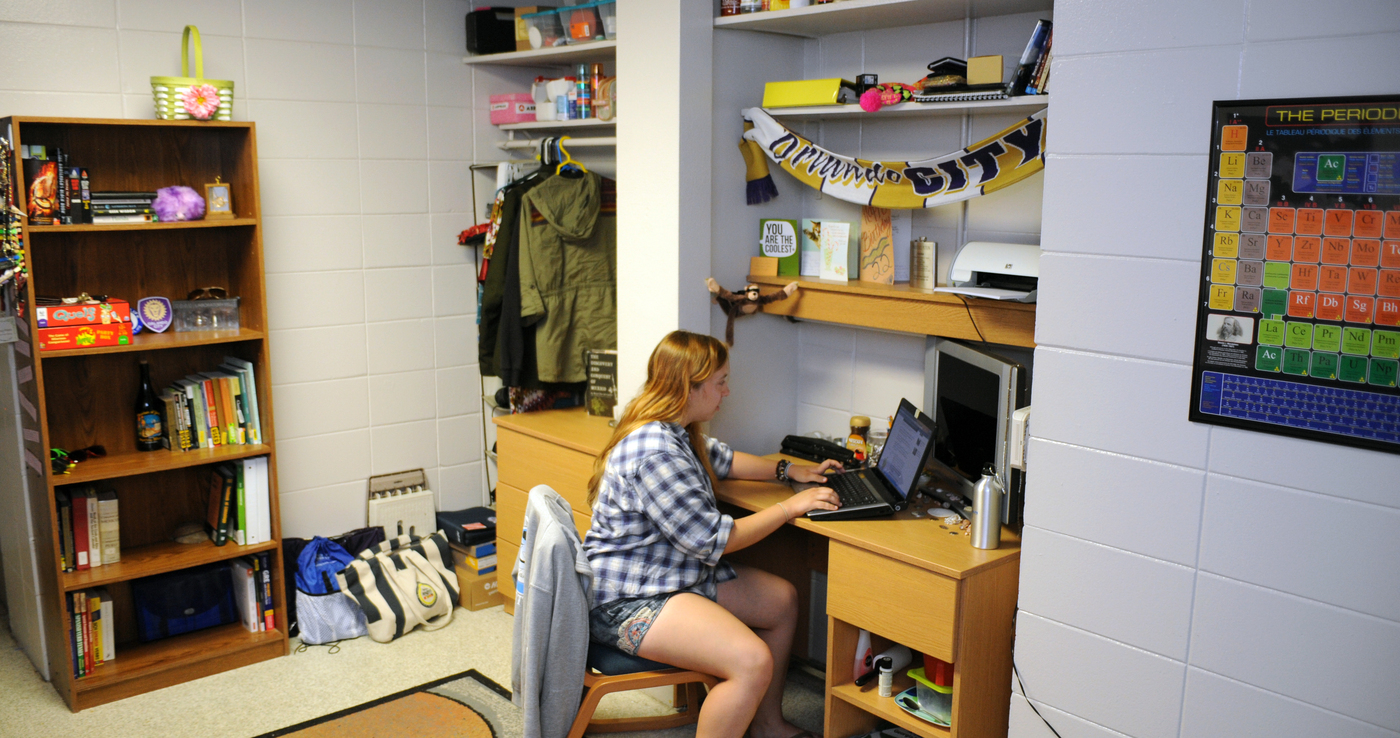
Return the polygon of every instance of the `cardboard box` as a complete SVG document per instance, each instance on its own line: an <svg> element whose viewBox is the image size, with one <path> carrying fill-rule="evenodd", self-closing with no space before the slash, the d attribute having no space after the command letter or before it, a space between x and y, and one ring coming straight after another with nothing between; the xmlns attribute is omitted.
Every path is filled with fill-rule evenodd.
<svg viewBox="0 0 1400 738"><path fill-rule="evenodd" d="M777 257L750 257L750 263L749 274L755 276L778 276L779 265L780 261Z"/></svg>
<svg viewBox="0 0 1400 738"><path fill-rule="evenodd" d="M454 566L457 576L460 590L459 601L460 606L466 609L475 611L503 604L504 600L499 588L495 569L483 574L476 573L466 566L468 554L465 548L452 544Z"/></svg>
<svg viewBox="0 0 1400 738"><path fill-rule="evenodd" d="M130 324L131 320L130 304L125 300L113 298L103 303L87 303L40 306L35 308L36 321L39 328L54 328L83 325L109 325L117 322Z"/></svg>
<svg viewBox="0 0 1400 738"><path fill-rule="evenodd" d="M129 323L115 323L108 325L83 325L38 329L40 351L93 348L123 345L129 345L133 339Z"/></svg>
<svg viewBox="0 0 1400 738"><path fill-rule="evenodd" d="M1000 54L972 57L967 60L967 81L969 85L990 84L998 84L1002 82L1004 73L1003 58Z"/></svg>

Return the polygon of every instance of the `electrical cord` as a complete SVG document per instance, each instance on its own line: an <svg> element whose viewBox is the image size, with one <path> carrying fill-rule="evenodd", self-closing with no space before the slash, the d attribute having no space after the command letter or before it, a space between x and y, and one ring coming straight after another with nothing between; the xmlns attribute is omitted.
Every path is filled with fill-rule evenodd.
<svg viewBox="0 0 1400 738"><path fill-rule="evenodd" d="M1017 684L1020 688L1021 693L1026 702L1056 738L1061 738L1061 736L1049 722L1040 712L1028 695L1025 689L1024 684L1014 657L1014 643L1013 645L1013 657L1012 661L1013 671ZM1015 628L1015 620L1019 612L1019 607L1013 617L1013 633Z"/></svg>
<svg viewBox="0 0 1400 738"><path fill-rule="evenodd" d="M981 332L970 309L970 305L966 297L961 294L957 295L964 305L968 318L978 335L980 340L985 343L986 339Z"/></svg>

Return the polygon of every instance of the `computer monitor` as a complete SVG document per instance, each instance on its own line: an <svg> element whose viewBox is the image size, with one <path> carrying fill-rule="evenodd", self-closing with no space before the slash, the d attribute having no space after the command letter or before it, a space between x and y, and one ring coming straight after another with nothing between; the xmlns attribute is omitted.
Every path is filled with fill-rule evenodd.
<svg viewBox="0 0 1400 738"><path fill-rule="evenodd" d="M925 407L937 424L933 457L972 481L979 479L985 464L991 463L997 471L1005 490L1002 507L1003 523L1013 526L1020 526L1024 483L1021 471L1010 466L1009 450L1013 411L1029 404L1028 374L1023 365L988 351L950 340L930 337L926 345Z"/></svg>

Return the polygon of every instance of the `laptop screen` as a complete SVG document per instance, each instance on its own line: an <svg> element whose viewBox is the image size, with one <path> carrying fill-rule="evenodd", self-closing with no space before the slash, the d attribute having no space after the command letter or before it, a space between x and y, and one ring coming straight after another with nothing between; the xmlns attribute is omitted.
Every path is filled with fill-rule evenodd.
<svg viewBox="0 0 1400 738"><path fill-rule="evenodd" d="M927 451L932 440L934 430L931 424L920 421L912 404L903 400L890 428L886 442L877 464L877 469L902 497L907 498L916 483L926 458Z"/></svg>

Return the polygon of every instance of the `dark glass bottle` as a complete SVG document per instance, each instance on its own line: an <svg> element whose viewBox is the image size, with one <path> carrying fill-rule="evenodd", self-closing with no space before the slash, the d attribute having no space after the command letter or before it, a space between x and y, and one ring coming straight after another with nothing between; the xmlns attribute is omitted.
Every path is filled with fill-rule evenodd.
<svg viewBox="0 0 1400 738"><path fill-rule="evenodd" d="M136 428L136 448L141 451L153 451L161 448L162 430L162 404L152 387L149 364L143 360L140 364L140 385L135 404Z"/></svg>

